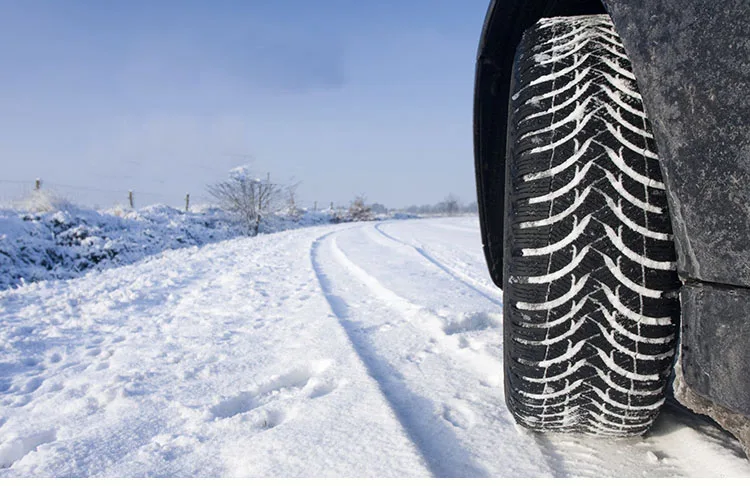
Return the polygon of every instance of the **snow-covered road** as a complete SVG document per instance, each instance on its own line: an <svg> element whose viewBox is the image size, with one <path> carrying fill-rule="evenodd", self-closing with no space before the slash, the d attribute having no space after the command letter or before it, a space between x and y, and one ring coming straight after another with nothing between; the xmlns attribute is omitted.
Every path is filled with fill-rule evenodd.
<svg viewBox="0 0 750 486"><path fill-rule="evenodd" d="M697 418L668 407L651 433L640 439L606 440L580 436L533 435L516 426L504 405L502 377L502 293L491 284L482 255L477 218L452 218L325 226L223 242L203 247L170 251L136 264L67 281L44 282L0 293L0 477L37 476L750 476L750 465L736 441Z"/></svg>

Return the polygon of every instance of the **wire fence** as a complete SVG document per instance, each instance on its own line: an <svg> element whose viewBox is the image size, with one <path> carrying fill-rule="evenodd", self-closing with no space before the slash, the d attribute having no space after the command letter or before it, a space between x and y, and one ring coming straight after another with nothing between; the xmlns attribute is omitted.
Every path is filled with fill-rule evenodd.
<svg viewBox="0 0 750 486"><path fill-rule="evenodd" d="M35 195L35 191L41 191L67 203L82 207L94 209L108 209L120 207L137 209L157 204L163 204L178 209L188 211L194 210L210 205L216 205L216 201L202 191L197 193L161 193L145 191L135 189L120 189L53 183L40 179L34 180L0 180L0 208L23 207L25 201L31 200ZM322 210L332 206L339 207L338 203L302 200L294 198L297 207L301 208Z"/></svg>
<svg viewBox="0 0 750 486"><path fill-rule="evenodd" d="M57 199L78 206L95 209L106 209L118 207L129 208L140 208L156 204L163 204L184 210L198 206L212 203L210 198L201 194L158 193L133 189L121 189L53 183L38 179L36 180L0 180L0 206L7 207L22 206L24 202L33 198L36 191L41 191L52 196Z"/></svg>

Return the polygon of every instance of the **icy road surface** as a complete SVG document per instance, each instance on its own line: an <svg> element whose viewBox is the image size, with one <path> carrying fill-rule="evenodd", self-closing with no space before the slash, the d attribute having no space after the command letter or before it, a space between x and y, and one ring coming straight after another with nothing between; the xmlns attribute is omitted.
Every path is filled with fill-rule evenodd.
<svg viewBox="0 0 750 486"><path fill-rule="evenodd" d="M735 441L705 422L670 408L664 412L652 433L641 439L603 440L580 436L534 435L516 427L504 404L502 376L502 293L491 284L482 256L476 217L326 226L224 242L195 249L169 251L140 263L71 280L36 284L0 294L0 477L42 476L750 476L750 466Z"/></svg>

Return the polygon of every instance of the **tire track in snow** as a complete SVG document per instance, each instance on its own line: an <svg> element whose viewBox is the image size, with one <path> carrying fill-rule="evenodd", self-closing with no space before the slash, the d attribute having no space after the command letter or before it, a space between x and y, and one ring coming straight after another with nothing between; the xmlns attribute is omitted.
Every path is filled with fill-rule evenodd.
<svg viewBox="0 0 750 486"><path fill-rule="evenodd" d="M439 316L401 297L386 287L347 257L333 241L333 250L341 264L351 272L373 292L390 305L399 307L399 311L403 314L406 320L413 320L415 315L422 314L428 314L432 319L440 320ZM566 477L570 475L566 467L566 461L564 456L548 437L521 429L520 435L529 438L536 448L546 466L555 477ZM407 244L383 232L379 227L381 223L373 226L379 233L398 244L415 250L418 254L437 266L458 282L468 286L476 291L474 287L451 273L446 268L430 258L413 245ZM504 397L496 406L498 413L510 415L505 406ZM498 370L502 370L502 363L493 359L494 365ZM456 354L458 347L454 346L448 346L450 352ZM440 340L444 343L451 337L447 334ZM517 426L507 432L517 434ZM479 294L486 298L485 294L480 291Z"/></svg>
<svg viewBox="0 0 750 486"><path fill-rule="evenodd" d="M421 247L405 242L385 232L381 227L384 223L374 224L374 229L383 236L397 243L412 249L425 259L457 281L476 293L495 304L502 307L502 301L477 287L477 283L471 278L465 275L461 272L443 263Z"/></svg>
<svg viewBox="0 0 750 486"><path fill-rule="evenodd" d="M457 398L465 393L479 410L477 414L471 411L469 415L478 415L484 424L461 439L454 435L450 444L430 445L438 453L446 455L445 447L456 449L480 460L482 475L510 476L553 476L564 475L555 454L542 445L535 436L524 431L520 433L504 404L501 379L502 363L490 356L470 353L462 346L460 337L446 331L448 327L443 318L431 311L411 302L384 286L374 277L351 260L338 246L334 235L330 242L328 250L335 261L352 276L362 284L380 301L399 315L403 326L416 327L416 331L429 337L429 341L438 345L448 356L439 363L439 370L433 369L447 378L442 384L449 382L453 378L458 380L452 391ZM427 412L436 405L454 402L443 390L433 390L437 396L430 399L424 399L426 406L421 409L420 420L428 420L428 428L436 425ZM454 420L452 410L445 410L442 418L458 427L462 419ZM334 295L334 300L348 311L349 307L340 297ZM393 371L400 373L383 358L376 357ZM377 348L368 342L368 352L377 354ZM451 468L449 476L464 475ZM468 452L459 443L464 442L473 452ZM494 393L487 392L485 387L494 387ZM354 333L354 340L365 339ZM492 376L488 376L487 369L493 370ZM477 385L473 386L471 378L476 379ZM439 465L444 468L446 464L440 460ZM468 374L469 380L459 378ZM429 436L436 434L425 430ZM460 411L461 406L453 409Z"/></svg>
<svg viewBox="0 0 750 486"><path fill-rule="evenodd" d="M379 299L391 308L395 309L407 322L421 321L421 329L429 334L431 338L440 341L445 348L461 359L463 348L460 343L460 339L451 330L456 323L447 321L442 317L435 313L402 297L385 286L374 277L351 260L338 246L334 238L331 243L331 248L334 258L351 274L362 283ZM483 355L477 355L468 363L474 371L482 371L490 367L498 369L502 368L501 362L489 356Z"/></svg>
<svg viewBox="0 0 750 486"><path fill-rule="evenodd" d="M332 234L327 234L315 240L311 246L310 257L315 274L332 311L340 323L360 359L378 385L391 408L433 475L439 477L487 477L489 472L475 463L468 452L460 446L454 432L444 424L434 422L422 411L431 409L430 401L413 393L400 378L400 373L385 360L379 357L377 351L368 340L366 333L358 332L364 327L363 323L356 321L351 315L350 307L344 299L336 293L328 274L320 263L319 255L321 246ZM454 439L444 443L437 443L432 439L437 437Z"/></svg>

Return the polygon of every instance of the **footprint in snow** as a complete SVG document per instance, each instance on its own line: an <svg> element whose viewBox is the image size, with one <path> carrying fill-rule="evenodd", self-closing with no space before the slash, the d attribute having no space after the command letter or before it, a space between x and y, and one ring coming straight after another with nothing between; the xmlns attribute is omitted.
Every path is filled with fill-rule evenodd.
<svg viewBox="0 0 750 486"><path fill-rule="evenodd" d="M286 421L295 417L298 412L298 407L291 407L287 409L283 408L268 410L264 415L260 422L261 427L269 429L279 426Z"/></svg>
<svg viewBox="0 0 750 486"><path fill-rule="evenodd" d="M311 389L308 396L311 399L319 398L329 394L339 387L339 383L332 381L321 381L316 378L312 378L308 385L313 385L307 387Z"/></svg>
<svg viewBox="0 0 750 486"><path fill-rule="evenodd" d="M450 403L444 404L442 417L455 427L467 430L471 429L476 424L476 417L474 412L463 401L455 400Z"/></svg>
<svg viewBox="0 0 750 486"><path fill-rule="evenodd" d="M61 382L53 382L46 387L46 392L49 393L55 393L61 391L65 388L64 384Z"/></svg>
<svg viewBox="0 0 750 486"><path fill-rule="evenodd" d="M274 427L291 417L295 415L296 406L282 406L286 402L296 402L301 397L312 399L320 398L334 391L339 385L335 382L325 380L320 377L333 363L329 360L311 362L306 366L272 378L250 390L221 401L209 409L211 420L228 419L270 405L269 409L265 411L260 423L264 428Z"/></svg>
<svg viewBox="0 0 750 486"><path fill-rule="evenodd" d="M41 377L33 377L26 382L23 387L22 390L23 393L28 394L32 393L40 387L44 381Z"/></svg>

